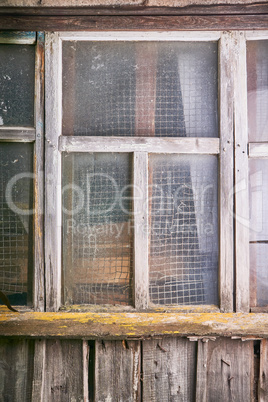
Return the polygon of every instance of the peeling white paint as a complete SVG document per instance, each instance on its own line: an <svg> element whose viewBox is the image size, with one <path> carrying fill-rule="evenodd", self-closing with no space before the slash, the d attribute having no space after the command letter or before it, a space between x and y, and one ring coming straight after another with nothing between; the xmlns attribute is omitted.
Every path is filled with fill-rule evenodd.
<svg viewBox="0 0 268 402"><path fill-rule="evenodd" d="M2 117L0 115L0 126L5 124L4 123L4 122Z"/></svg>

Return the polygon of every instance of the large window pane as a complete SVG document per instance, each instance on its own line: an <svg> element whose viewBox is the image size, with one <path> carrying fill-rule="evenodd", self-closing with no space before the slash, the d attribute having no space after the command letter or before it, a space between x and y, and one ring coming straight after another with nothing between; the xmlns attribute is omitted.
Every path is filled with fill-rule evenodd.
<svg viewBox="0 0 268 402"><path fill-rule="evenodd" d="M0 126L34 126L34 88L35 54L35 47L27 45L0 45Z"/></svg>
<svg viewBox="0 0 268 402"><path fill-rule="evenodd" d="M268 160L262 159L249 159L249 183L250 205L250 285L251 307L268 305L268 272L267 268L268 254L268 205L267 201L268 197Z"/></svg>
<svg viewBox="0 0 268 402"><path fill-rule="evenodd" d="M24 305L31 302L32 296L32 280L33 246L32 206L32 174L33 168L32 164L33 154L33 149L32 144L19 144L1 143L0 146L0 290L6 294L12 304L19 305Z"/></svg>
<svg viewBox="0 0 268 402"><path fill-rule="evenodd" d="M218 137L217 90L217 43L191 42L75 42L63 42L63 135L96 136L123 136L196 137Z"/></svg>
<svg viewBox="0 0 268 402"><path fill-rule="evenodd" d="M158 304L218 304L217 292L218 276L218 234L217 223L218 219L217 204L217 156L151 155L150 160L150 183L149 190L151 221L150 219L150 298L153 303Z"/></svg>
<svg viewBox="0 0 268 402"><path fill-rule="evenodd" d="M71 154L63 153L63 256L64 302L70 304L88 303L93 304L132 304L132 245L131 212L132 207L131 198L131 159L129 154L114 154L110 153L92 154L75 153Z"/></svg>
<svg viewBox="0 0 268 402"><path fill-rule="evenodd" d="M247 70L248 76L247 80L248 96L248 112L249 134L249 142L259 142L268 141L268 40L264 40L262 41L249 41L247 44Z"/></svg>

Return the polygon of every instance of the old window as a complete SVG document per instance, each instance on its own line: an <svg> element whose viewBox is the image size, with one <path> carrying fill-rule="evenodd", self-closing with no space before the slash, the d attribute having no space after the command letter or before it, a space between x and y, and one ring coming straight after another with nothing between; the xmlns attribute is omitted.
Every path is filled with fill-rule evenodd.
<svg viewBox="0 0 268 402"><path fill-rule="evenodd" d="M48 185L47 216L50 230L46 234L46 252L51 253L54 280L49 285L51 306L55 305L90 304L128 305L139 309L161 305L218 305L223 303L222 289L218 292L219 276L226 277L225 267L232 272L232 266L219 262L226 257L220 250L220 232L232 232L232 226L225 228L231 222L222 217L228 205L221 205L219 199L226 184L221 178L221 171L232 168L231 146L223 156L219 141L226 141L232 133L222 130L220 122L229 117L219 114L219 104L227 101L221 96L219 80L224 79L224 73L218 65L228 63L227 43L228 35L218 33L185 35L181 33L124 33L65 33L48 35L47 42L48 75L47 108L47 180ZM224 293L231 293L232 274L227 288Z"/></svg>

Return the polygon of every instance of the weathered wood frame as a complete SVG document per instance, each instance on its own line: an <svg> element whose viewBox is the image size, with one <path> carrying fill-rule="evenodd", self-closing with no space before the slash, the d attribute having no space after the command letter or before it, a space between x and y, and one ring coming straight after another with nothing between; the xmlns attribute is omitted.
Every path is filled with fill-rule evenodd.
<svg viewBox="0 0 268 402"><path fill-rule="evenodd" d="M210 154L219 156L219 203L220 263L220 307L222 311L233 311L233 200L229 195L233 185L233 102L229 103L233 96L233 90L232 61L234 57L234 37L231 33L209 32L131 32L71 32L47 33L46 38L46 102L46 195L46 231L45 235L47 288L47 311L57 311L61 304L61 152L128 152L134 154L134 190L136 182L143 186L143 199L138 201L134 205L134 211L139 209L137 204L148 205L148 153L159 153ZM61 136L61 118L62 114L61 85L62 41L83 40L109 41L118 40L130 41L137 40L148 41L152 40L161 41L217 41L219 45L219 83L220 138L147 138L131 137L119 138ZM134 213L134 306L137 310L149 308L148 292L149 285L148 272L148 232L138 230L142 222L148 222L148 209L143 216Z"/></svg>
<svg viewBox="0 0 268 402"><path fill-rule="evenodd" d="M35 45L35 91L34 114L34 127L11 127L1 126L0 131L0 142L15 142L19 143L28 142L33 143L34 147L33 172L35 176L34 181L34 192L33 196L35 213L34 216L34 243L33 247L34 253L33 264L34 262L33 277L33 309L36 311L44 311L45 298L44 289L44 258L43 235L43 190L44 192L43 177L44 149L44 92L44 34L32 32L25 33L17 32L6 32L0 31L0 43L5 44L18 44Z"/></svg>

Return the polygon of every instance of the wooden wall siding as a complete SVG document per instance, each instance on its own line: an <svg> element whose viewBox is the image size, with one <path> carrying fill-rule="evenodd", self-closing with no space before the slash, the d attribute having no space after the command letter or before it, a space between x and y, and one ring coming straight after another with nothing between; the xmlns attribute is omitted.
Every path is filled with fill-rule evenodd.
<svg viewBox="0 0 268 402"><path fill-rule="evenodd" d="M101 402L114 401L125 401L127 402L140 400L140 360L141 358L140 341L124 341L96 341L95 344L95 401Z"/></svg>
<svg viewBox="0 0 268 402"><path fill-rule="evenodd" d="M82 341L78 340L46 340L45 363L44 388L43 400L52 402L69 401L84 402L83 371L83 352Z"/></svg>
<svg viewBox="0 0 268 402"><path fill-rule="evenodd" d="M13 401L27 402L31 400L31 394L33 371L34 341L24 340L0 339L0 401L6 402Z"/></svg>
<svg viewBox="0 0 268 402"><path fill-rule="evenodd" d="M198 390L196 401L215 401L219 402L236 401L251 402L253 398L254 361L254 350L253 341L244 342L240 340L234 340L227 338L220 338L213 341L208 341L207 345L200 340L198 346L198 353L197 364L199 368L198 375L203 379L203 390L201 394L199 387ZM202 384L197 377L197 384Z"/></svg>
<svg viewBox="0 0 268 402"><path fill-rule="evenodd" d="M191 342L187 339L173 338L165 338L156 340L144 340L142 346L142 378L143 400L153 402L174 401L185 401L190 402L195 400L195 385L196 363L196 342Z"/></svg>
<svg viewBox="0 0 268 402"><path fill-rule="evenodd" d="M258 395L258 401L261 402L265 402L267 401L268 393L268 344L267 339L265 339L261 341L260 350L260 369L259 374Z"/></svg>

